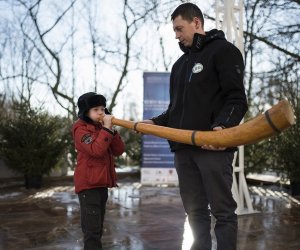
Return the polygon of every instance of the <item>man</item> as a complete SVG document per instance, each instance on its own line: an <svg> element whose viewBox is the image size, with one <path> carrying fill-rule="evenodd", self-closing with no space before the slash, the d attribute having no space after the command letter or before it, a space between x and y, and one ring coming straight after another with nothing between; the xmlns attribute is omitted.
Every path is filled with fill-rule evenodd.
<svg viewBox="0 0 300 250"><path fill-rule="evenodd" d="M171 16L174 31L180 47L184 54L177 60L173 66L170 78L170 102L167 110L160 115L144 122L175 128L201 131L217 130L238 125L247 111L247 105L243 81L244 64L242 56L239 50L225 39L223 32L218 30L204 31L204 20L201 10L195 5L191 3L184 3L177 7ZM170 147L175 154L175 164L178 175L181 198L194 236L194 242L191 249L211 250L212 243L210 232L211 220L210 213L216 218L215 230L218 250L227 250L236 249L237 233L237 226L236 203L233 198L231 190L232 184L232 164L235 148L216 148L210 144L199 147L169 141Z"/></svg>

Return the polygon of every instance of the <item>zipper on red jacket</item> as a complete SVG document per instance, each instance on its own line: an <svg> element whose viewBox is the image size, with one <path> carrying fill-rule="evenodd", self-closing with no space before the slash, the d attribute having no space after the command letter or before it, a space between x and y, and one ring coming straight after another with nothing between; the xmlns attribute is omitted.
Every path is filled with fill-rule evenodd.
<svg viewBox="0 0 300 250"><path fill-rule="evenodd" d="M113 157L112 153L110 149L108 149L110 158L109 169L110 183L109 182L110 187L113 187L115 183L113 182L115 182L114 177L112 172L113 172L114 165L113 164Z"/></svg>

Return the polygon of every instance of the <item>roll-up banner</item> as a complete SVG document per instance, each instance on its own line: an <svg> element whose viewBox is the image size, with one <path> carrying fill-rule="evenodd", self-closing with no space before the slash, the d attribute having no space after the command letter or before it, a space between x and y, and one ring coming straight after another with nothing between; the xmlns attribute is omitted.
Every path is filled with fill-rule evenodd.
<svg viewBox="0 0 300 250"><path fill-rule="evenodd" d="M141 180L141 184L150 185L168 184L177 185L178 181L177 174L174 165L174 154L170 150L168 140L150 135L143 135L142 146L142 157ZM143 119L148 119L163 113L167 109L169 102L169 85L170 73L166 72L145 72L143 76L144 80L144 92Z"/></svg>

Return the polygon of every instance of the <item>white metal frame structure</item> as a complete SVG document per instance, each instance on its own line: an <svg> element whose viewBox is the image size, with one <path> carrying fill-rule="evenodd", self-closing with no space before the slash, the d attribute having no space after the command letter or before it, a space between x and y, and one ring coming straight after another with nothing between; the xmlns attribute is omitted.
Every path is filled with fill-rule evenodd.
<svg viewBox="0 0 300 250"><path fill-rule="evenodd" d="M241 52L244 57L243 32L243 0L215 0L216 16L216 24L217 28L223 30L226 35L227 40L233 43ZM244 146L240 146L238 149L238 153L235 153L233 164L233 185L232 189L233 195L237 203L237 214L253 213L254 212L251 199L250 198L249 192L244 173ZM237 157L238 155L238 166L236 163Z"/></svg>

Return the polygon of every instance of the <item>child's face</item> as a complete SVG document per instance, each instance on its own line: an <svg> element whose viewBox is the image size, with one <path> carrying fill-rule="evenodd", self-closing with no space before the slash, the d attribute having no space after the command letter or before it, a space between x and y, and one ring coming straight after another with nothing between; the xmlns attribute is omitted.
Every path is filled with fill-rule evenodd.
<svg viewBox="0 0 300 250"><path fill-rule="evenodd" d="M105 114L105 107L103 106L97 106L92 108L88 111L87 115L92 121L97 122L98 122L103 119L103 118Z"/></svg>

